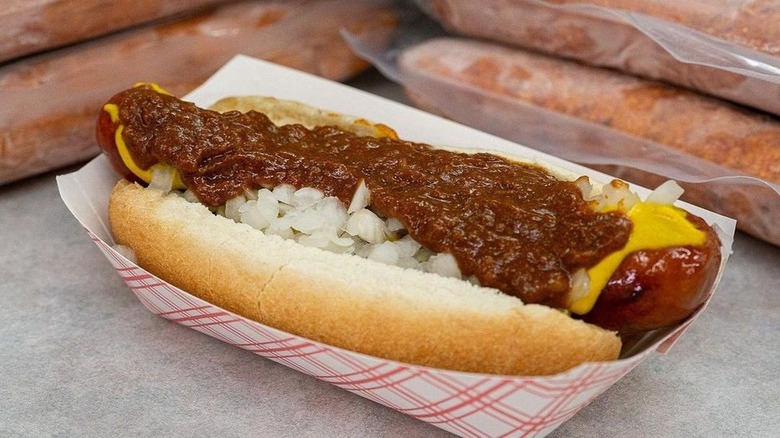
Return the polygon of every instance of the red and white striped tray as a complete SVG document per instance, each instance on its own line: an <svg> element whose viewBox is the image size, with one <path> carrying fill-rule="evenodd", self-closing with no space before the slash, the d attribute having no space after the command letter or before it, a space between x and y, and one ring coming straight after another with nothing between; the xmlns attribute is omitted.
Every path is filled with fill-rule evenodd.
<svg viewBox="0 0 780 438"><path fill-rule="evenodd" d="M651 349L627 359L609 363L587 364L565 373L550 377L532 378L496 376L451 372L394 362L364 355L308 340L246 319L205 302L157 278L121 256L109 245L90 233L91 237L140 301L152 312L162 317L277 362L303 373L337 386L461 436L527 436L544 435L565 421L642 361Z"/></svg>

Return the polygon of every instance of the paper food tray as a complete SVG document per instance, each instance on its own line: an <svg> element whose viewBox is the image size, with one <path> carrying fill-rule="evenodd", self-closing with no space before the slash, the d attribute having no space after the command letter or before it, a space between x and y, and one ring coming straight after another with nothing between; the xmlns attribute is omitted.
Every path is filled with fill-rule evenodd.
<svg viewBox="0 0 780 438"><path fill-rule="evenodd" d="M62 199L96 244L144 306L157 315L232 344L461 436L544 436L568 419L636 366L654 351L668 349L694 318L676 328L657 335L636 348L629 357L612 362L584 364L561 374L543 377L498 376L448 371L400 363L364 355L322 344L251 321L201 300L161 280L115 252L107 218L107 205L110 192L118 178L105 156L99 156L76 172L57 178ZM392 126L402 138L429 143L523 153L601 180L608 179L603 175L466 127L346 86L255 59L239 55L185 99L205 107L226 96L256 94L296 100L347 114L357 115ZM721 271L730 251L730 238L734 232L734 221L691 206L692 211L718 227L725 243Z"/></svg>

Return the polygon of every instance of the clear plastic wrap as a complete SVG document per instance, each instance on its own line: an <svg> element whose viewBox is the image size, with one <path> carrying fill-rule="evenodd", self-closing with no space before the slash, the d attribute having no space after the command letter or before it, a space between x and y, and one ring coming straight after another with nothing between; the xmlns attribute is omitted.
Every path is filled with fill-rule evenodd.
<svg viewBox="0 0 780 438"><path fill-rule="evenodd" d="M0 12L0 62L14 58L66 45L99 36L150 21L192 12L229 1L227 0L117 0L110 2L102 0L10 0L4 2Z"/></svg>
<svg viewBox="0 0 780 438"><path fill-rule="evenodd" d="M614 68L652 79L659 79L780 115L780 2L773 0L696 0L686 1L664 0L494 0L479 2L460 0L416 0L418 4L447 29L463 35L484 38L578 60L594 65Z"/></svg>
<svg viewBox="0 0 780 438"><path fill-rule="evenodd" d="M98 152L94 137L94 124L100 105L114 93L139 81L156 82L176 95L183 95L216 71L222 65L238 53L254 56L335 80L346 80L369 66L352 52L340 34L341 28L360 33L368 29L391 29L397 24L397 18L392 1L379 0L357 3L347 0L317 0L313 1L254 1L234 3L184 20L139 28L17 61L0 67L0 169L0 184L87 159Z"/></svg>
<svg viewBox="0 0 780 438"><path fill-rule="evenodd" d="M431 37L440 33L416 34L409 29L432 29L419 21L415 27L406 27L390 46L369 36L350 37L351 45L391 79L403 85L410 99L421 108L548 153L602 170L641 185L652 187L667 179L679 180L686 189L684 199L736 219L740 229L774 244L780 244L780 170L777 157L780 152L780 120L761 112L751 112L732 104L685 90L603 69L581 66L574 62L530 53L492 43L461 39L469 49L410 66L408 55L426 44L437 44ZM540 75L528 65L514 65L514 55L544 58L559 66ZM495 50L509 57L513 62L490 57Z"/></svg>

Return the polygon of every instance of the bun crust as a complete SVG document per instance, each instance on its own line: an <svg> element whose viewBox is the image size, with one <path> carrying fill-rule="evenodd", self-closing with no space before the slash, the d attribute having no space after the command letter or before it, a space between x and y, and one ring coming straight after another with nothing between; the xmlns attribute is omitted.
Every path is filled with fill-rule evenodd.
<svg viewBox="0 0 780 438"><path fill-rule="evenodd" d="M116 242L133 248L139 265L168 282L220 307L258 322L323 343L382 358L431 367L481 373L515 375L546 375L561 372L584 362L615 360L622 345L617 334L571 318L556 310L541 305L525 305L518 299L464 281L378 263L355 256L328 252L262 233L250 227L213 214L203 205L189 202L175 194L166 194L122 180L113 189L109 205L109 218Z"/></svg>

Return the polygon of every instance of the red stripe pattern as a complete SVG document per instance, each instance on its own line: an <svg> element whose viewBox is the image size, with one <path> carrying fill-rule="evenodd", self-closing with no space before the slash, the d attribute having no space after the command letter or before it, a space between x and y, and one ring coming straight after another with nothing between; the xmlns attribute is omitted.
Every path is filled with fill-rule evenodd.
<svg viewBox="0 0 780 438"><path fill-rule="evenodd" d="M277 362L458 435L466 437L519 437L544 436L568 419L636 366L654 349L650 348L630 358L608 363L582 365L565 373L544 377L495 376L438 370L390 361L344 350L305 339L246 319L209 304L157 278L121 256L109 245L87 230L90 236L144 306L155 314Z"/></svg>

